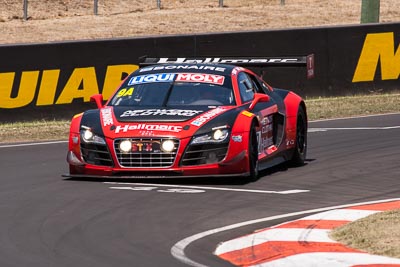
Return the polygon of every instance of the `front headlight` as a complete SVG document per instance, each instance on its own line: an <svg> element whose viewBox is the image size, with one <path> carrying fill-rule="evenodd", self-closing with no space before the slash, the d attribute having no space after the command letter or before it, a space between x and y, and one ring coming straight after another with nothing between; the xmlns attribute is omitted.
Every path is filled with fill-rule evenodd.
<svg viewBox="0 0 400 267"><path fill-rule="evenodd" d="M93 133L91 129L88 127L84 127L81 131L81 140L86 143L89 143L104 144L102 145L106 144L105 139Z"/></svg>
<svg viewBox="0 0 400 267"><path fill-rule="evenodd" d="M173 141L174 140L167 139L162 142L161 147L162 151L169 153L173 151L175 149L175 145Z"/></svg>
<svg viewBox="0 0 400 267"><path fill-rule="evenodd" d="M87 129L83 131L82 138L85 142L89 142L93 140L94 136L93 132L89 129Z"/></svg>
<svg viewBox="0 0 400 267"><path fill-rule="evenodd" d="M209 133L193 137L191 144L204 144L208 143L210 144L217 143L221 143L227 140L228 140L229 132L229 130L227 129L216 129L209 132Z"/></svg>
<svg viewBox="0 0 400 267"><path fill-rule="evenodd" d="M132 149L132 142L129 140L126 140L122 141L119 145L119 149L124 153L129 153Z"/></svg>

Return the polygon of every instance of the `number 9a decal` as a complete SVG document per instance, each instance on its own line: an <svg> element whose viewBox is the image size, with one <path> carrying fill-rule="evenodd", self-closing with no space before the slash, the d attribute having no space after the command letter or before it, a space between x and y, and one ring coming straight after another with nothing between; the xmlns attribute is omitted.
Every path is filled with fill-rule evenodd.
<svg viewBox="0 0 400 267"><path fill-rule="evenodd" d="M134 89L132 86L131 88L125 89L127 88L122 89L117 93L117 97L119 97L132 96Z"/></svg>

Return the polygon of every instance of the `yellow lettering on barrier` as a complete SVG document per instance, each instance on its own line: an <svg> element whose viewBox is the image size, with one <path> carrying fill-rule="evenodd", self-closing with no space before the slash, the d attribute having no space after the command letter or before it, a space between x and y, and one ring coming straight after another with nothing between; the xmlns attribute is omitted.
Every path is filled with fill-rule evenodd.
<svg viewBox="0 0 400 267"><path fill-rule="evenodd" d="M42 76L39 91L37 102L37 106L50 105L54 104L54 101L59 78L60 70L44 70L42 74Z"/></svg>
<svg viewBox="0 0 400 267"><path fill-rule="evenodd" d="M90 102L90 96L99 93L96 71L95 67L88 67L86 68L75 68L62 89L56 101L56 95L59 89L59 80L61 73L60 69L37 71L22 71L19 85L14 86L16 72L0 73L0 108L19 108L31 104L35 99L35 95L37 95L35 106L43 106L57 104L71 104L75 99L82 98L84 102ZM129 74L138 69L138 65L128 64L123 65L114 65L108 66L104 79L104 83L102 92L105 100L108 99L125 77ZM13 92L13 87L18 87L18 91ZM133 90L127 90L127 93L132 94Z"/></svg>
<svg viewBox="0 0 400 267"><path fill-rule="evenodd" d="M76 68L71 75L61 94L57 100L55 104L70 104L74 99L78 98L82 98L86 102L90 102L90 96L94 95L99 93L96 74L94 67L89 67L87 68Z"/></svg>
<svg viewBox="0 0 400 267"><path fill-rule="evenodd" d="M12 89L15 74L14 72L10 72L8 73L0 73L0 108L13 108L10 105L9 101Z"/></svg>
<svg viewBox="0 0 400 267"><path fill-rule="evenodd" d="M107 67L106 75L105 78L102 92L104 101L105 100L107 100L117 88L123 80L124 76L129 74L138 69L138 65L127 64L125 65L112 65Z"/></svg>
<svg viewBox="0 0 400 267"><path fill-rule="evenodd" d="M352 81L354 82L373 81L374 79L379 59L380 61L382 80L394 80L399 78L400 72L400 44L395 52L394 36L394 32L389 32L385 33L380 33L368 34L365 39L364 44Z"/></svg>
<svg viewBox="0 0 400 267"><path fill-rule="evenodd" d="M27 105L31 103L35 95L36 89L39 73L39 71L26 71L22 73L18 93L16 97L12 97L12 91L15 74L14 72L6 73L0 73L0 108L7 108L9 109L22 107Z"/></svg>

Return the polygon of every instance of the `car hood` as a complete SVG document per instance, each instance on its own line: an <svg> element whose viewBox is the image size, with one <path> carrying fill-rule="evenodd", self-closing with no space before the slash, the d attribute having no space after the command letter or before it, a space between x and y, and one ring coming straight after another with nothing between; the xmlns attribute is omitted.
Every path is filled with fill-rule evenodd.
<svg viewBox="0 0 400 267"><path fill-rule="evenodd" d="M107 106L99 110L93 110L84 114L81 124L94 129L101 135L111 138L116 138L136 136L176 136L182 138L209 131L214 127L218 127L222 125L232 126L237 116L241 109L234 106L204 106L184 109L182 108L151 108L137 109L118 107L111 107Z"/></svg>
<svg viewBox="0 0 400 267"><path fill-rule="evenodd" d="M118 122L159 122L163 121L170 122L182 122L187 121L208 111L212 109L211 107L201 106L202 107L190 108L181 108L183 107L175 108L146 107L146 108L141 107L137 108L125 107L114 107L113 109L114 115Z"/></svg>

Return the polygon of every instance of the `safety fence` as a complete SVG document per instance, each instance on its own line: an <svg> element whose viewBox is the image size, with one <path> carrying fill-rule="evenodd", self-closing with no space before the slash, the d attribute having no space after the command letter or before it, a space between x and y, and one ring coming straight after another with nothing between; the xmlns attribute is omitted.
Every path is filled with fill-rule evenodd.
<svg viewBox="0 0 400 267"><path fill-rule="evenodd" d="M54 17L89 15L103 15L120 14L132 12L141 12L153 9L170 9L184 6L191 7L205 7L236 7L247 6L262 3L266 5L277 4L285 5L285 0L268 0L264 1L256 0L203 0L199 1L195 0L137 0L133 1L87 0L45 0L0 0L0 22L11 19L22 19L27 20L31 18L38 19L42 19Z"/></svg>

